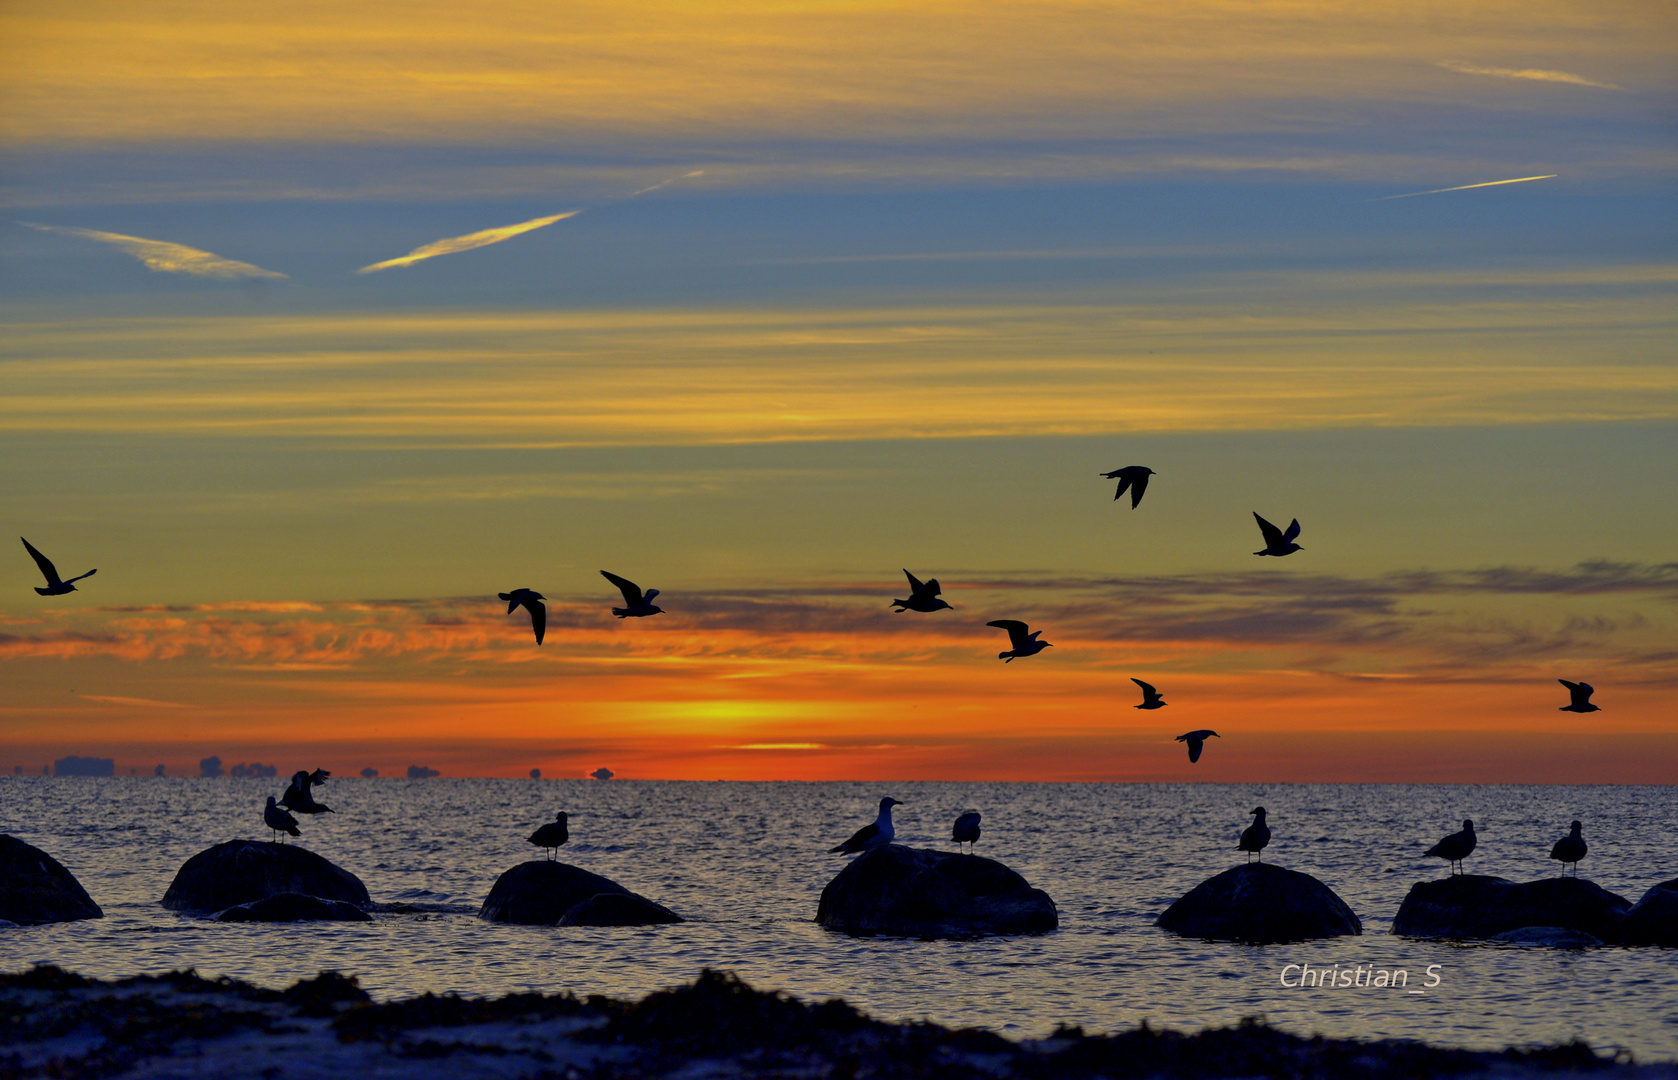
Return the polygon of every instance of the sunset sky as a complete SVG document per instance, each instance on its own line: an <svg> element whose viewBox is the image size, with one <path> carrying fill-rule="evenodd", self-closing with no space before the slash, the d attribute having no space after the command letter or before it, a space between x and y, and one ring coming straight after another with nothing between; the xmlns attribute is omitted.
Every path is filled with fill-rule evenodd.
<svg viewBox="0 0 1678 1080"><path fill-rule="evenodd" d="M389 3L13 2L0 7L0 544L0 769L32 771L71 753L193 776L200 757L391 774L420 763L452 776L581 776L603 765L624 778L1672 782L1678 764L1678 7L1616 2L847 2ZM616 621L604 568L660 590L664 616ZM942 581L953 612L892 614L905 569ZM1055 648L1004 666L995 618L1027 619ZM42 597L21 534L70 574L99 569L68 597ZM1253 512L1302 525L1300 553L1261 560ZM550 598L546 645L494 595L518 586ZM1137 510L1098 474L1133 463L1158 471ZM1601 713L1572 715L1558 678L1592 682ZM1221 732L1194 767L1173 736L1199 727ZM1170 707L1144 713L1132 676L1157 684Z"/></svg>

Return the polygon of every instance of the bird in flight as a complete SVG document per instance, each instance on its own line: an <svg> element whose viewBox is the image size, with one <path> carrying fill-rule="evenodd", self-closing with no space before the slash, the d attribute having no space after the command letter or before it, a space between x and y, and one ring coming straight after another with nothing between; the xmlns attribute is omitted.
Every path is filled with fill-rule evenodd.
<svg viewBox="0 0 1678 1080"><path fill-rule="evenodd" d="M76 591L74 582L93 576L98 570L91 570L67 581L61 579L53 563L24 538L20 537L24 545L42 572L47 582L46 588L35 587L35 591L41 596L62 595Z"/></svg>
<svg viewBox="0 0 1678 1080"><path fill-rule="evenodd" d="M1266 810L1261 805L1250 812L1255 818L1253 824L1243 831L1238 842L1238 850L1248 852L1250 863L1252 854L1259 853L1259 861L1262 862L1262 849L1268 845L1272 834L1266 822Z"/></svg>
<svg viewBox="0 0 1678 1080"><path fill-rule="evenodd" d="M1460 869L1460 863L1477 847L1477 836L1471 819L1464 819L1462 831L1447 835L1425 852L1423 857L1439 857L1447 860L1456 869Z"/></svg>
<svg viewBox="0 0 1678 1080"><path fill-rule="evenodd" d="M326 812L335 812L329 806L316 802L310 790L311 786L324 784L331 774L327 770L317 768L313 773L301 770L294 774L288 787L279 800L280 804L296 812L308 814L316 814Z"/></svg>
<svg viewBox="0 0 1678 1080"><path fill-rule="evenodd" d="M539 646L543 643L547 617L546 606L541 602L546 598L541 594L527 588L520 588L507 593L498 593L499 598L508 602L507 614L512 614L518 606L523 606L529 611L536 640Z"/></svg>
<svg viewBox="0 0 1678 1080"><path fill-rule="evenodd" d="M300 832L297 826L297 821L291 814L277 806L275 797L268 795L264 812L264 821L274 834L285 833L295 837L300 837Z"/></svg>
<svg viewBox="0 0 1678 1080"><path fill-rule="evenodd" d="M1571 697L1570 705L1559 707L1559 711L1567 711L1581 713L1600 711L1599 706L1591 703L1590 698L1594 692L1594 688L1591 684L1582 682L1577 683L1562 679L1557 680L1569 689Z"/></svg>
<svg viewBox="0 0 1678 1080"><path fill-rule="evenodd" d="M1114 497L1116 502L1128 488L1131 492L1131 501L1133 510L1139 505L1149 482L1149 477L1155 473L1150 468L1132 465L1102 474L1105 478L1119 480Z"/></svg>
<svg viewBox="0 0 1678 1080"><path fill-rule="evenodd" d="M558 848L568 842L568 814L562 811L557 813L554 822L542 825L527 838L530 843L546 849L551 859L556 856Z"/></svg>
<svg viewBox="0 0 1678 1080"><path fill-rule="evenodd" d="M1052 645L1047 642L1038 640L1041 630L1028 632L1028 624L1018 620L993 620L986 625L1003 629L1009 633L1012 649L998 653L998 657L1006 663L1015 658L1031 656Z"/></svg>
<svg viewBox="0 0 1678 1080"><path fill-rule="evenodd" d="M1139 709L1151 710L1166 706L1168 703L1163 701L1162 697L1153 685L1133 677L1130 679L1141 688L1143 695L1143 702L1133 707Z"/></svg>
<svg viewBox="0 0 1678 1080"><path fill-rule="evenodd" d="M663 612L662 608L650 603L659 593L659 589L652 589L643 594L641 588L632 581L606 571L599 572L621 591L624 597L626 608L612 608L612 613L618 618L651 616Z"/></svg>
<svg viewBox="0 0 1678 1080"><path fill-rule="evenodd" d="M876 821L860 829L841 845L831 849L829 853L849 853L864 852L889 845L895 837L890 807L903 804L894 798L885 797L880 800Z"/></svg>
<svg viewBox="0 0 1678 1080"><path fill-rule="evenodd" d="M898 606L897 613L901 613L905 610L914 610L920 612L931 612L942 609L951 609L951 605L938 597L942 588L935 577L923 583L905 568L904 572L910 586L911 596L906 600L894 599L891 603Z"/></svg>
<svg viewBox="0 0 1678 1080"><path fill-rule="evenodd" d="M1252 553L1261 556L1285 556L1303 548L1294 542L1300 533L1300 525L1295 518L1285 533L1255 512L1254 516L1261 531L1266 546L1264 550Z"/></svg>
<svg viewBox="0 0 1678 1080"><path fill-rule="evenodd" d="M971 845L977 842L981 834L980 824L981 816L977 810L970 810L960 814L953 824L951 842L968 844L971 853Z"/></svg>
<svg viewBox="0 0 1678 1080"><path fill-rule="evenodd" d="M1205 739L1212 737L1221 737L1217 732L1209 729L1200 729L1176 737L1175 741L1187 742L1188 753L1191 764L1198 761L1202 752Z"/></svg>

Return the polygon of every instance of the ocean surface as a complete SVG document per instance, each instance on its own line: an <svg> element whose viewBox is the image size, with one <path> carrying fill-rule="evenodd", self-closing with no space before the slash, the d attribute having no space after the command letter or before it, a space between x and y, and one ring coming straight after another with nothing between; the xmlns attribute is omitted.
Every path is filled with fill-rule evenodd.
<svg viewBox="0 0 1678 1080"><path fill-rule="evenodd" d="M105 919L0 931L0 971L49 962L90 976L111 977L188 968L278 987L328 968L355 975L380 1000L432 991L488 996L528 990L632 997L693 979L704 966L733 970L759 988L781 988L808 1000L839 996L876 1017L988 1028L1012 1036L1043 1036L1062 1023L1108 1032L1144 1021L1189 1031L1257 1016L1296 1034L1408 1038L1481 1050L1582 1038L1599 1049L1625 1047L1641 1061L1678 1059L1678 950L1607 948L1580 950L1415 941L1389 935L1391 920L1412 883L1445 875L1445 864L1420 853L1470 816L1482 839L1467 869L1524 881L1560 872L1547 853L1577 816L1591 848L1580 874L1635 902L1650 885L1678 876L1678 787L920 783L809 783L332 779L316 796L338 812L303 821L303 845L360 876L378 903L414 906L366 924L225 925L164 910L158 902L182 862L210 845L233 838L268 839L260 808L281 780L0 777L0 829L48 851L74 873L105 912ZM825 852L873 818L879 797L897 796L898 843L947 849L950 822L970 806L985 814L979 852L1008 864L1056 900L1062 928L1040 937L955 941L845 938L813 923L820 891L846 860ZM1265 859L1319 877L1363 919L1364 936L1288 945L1246 946L1181 939L1152 925L1159 912L1195 884L1241 861L1235 839L1262 803L1274 834ZM693 920L677 926L629 929L539 928L486 924L474 915L499 873L542 854L524 838L561 808L570 812L571 841L562 859L617 880ZM1283 988L1279 974L1287 963L1407 970L1414 991L1434 964L1438 983L1417 994L1378 988Z"/></svg>

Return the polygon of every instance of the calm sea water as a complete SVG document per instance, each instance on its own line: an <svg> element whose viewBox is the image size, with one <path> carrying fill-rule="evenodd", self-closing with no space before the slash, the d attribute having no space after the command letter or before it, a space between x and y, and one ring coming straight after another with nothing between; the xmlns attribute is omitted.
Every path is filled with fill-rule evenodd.
<svg viewBox="0 0 1678 1080"><path fill-rule="evenodd" d="M0 777L0 829L45 849L72 870L107 914L103 920L0 931L0 970L47 962L105 978L185 967L277 986L328 968L354 974L379 999L431 991L483 995L532 990L635 996L692 979L704 966L732 969L760 988L782 988L811 1000L839 995L873 1015L1042 1036L1064 1021L1102 1032L1148 1021L1189 1031L1257 1015L1298 1034L1410 1038L1480 1049L1582 1037L1597 1048L1628 1047L1641 1061L1678 1059L1678 950L1568 950L1410 941L1387 933L1409 885L1446 872L1419 852L1472 816L1482 840L1469 869L1522 881L1559 872L1547 851L1578 816L1591 847L1581 873L1634 902L1652 884L1678 875L1678 787L741 783L333 779L319 794L338 814L304 822L304 845L360 876L376 901L424 908L362 924L225 925L166 911L157 904L181 862L209 845L236 837L267 839L260 806L284 786L276 780L64 779ZM953 942L844 938L813 924L819 892L845 861L824 852L871 819L883 794L905 800L896 817L899 843L945 848L951 820L968 806L985 813L980 853L1006 862L1057 901L1062 929L1040 937ZM1261 802L1275 834L1266 859L1320 877L1361 916L1364 937L1265 947L1187 941L1154 928L1153 919L1182 892L1239 861L1234 840ZM474 913L499 873L539 854L523 837L561 808L572 815L565 860L613 878L693 920L678 926L638 929L525 928L479 922ZM1417 989L1428 965L1438 965L1439 984L1420 995L1372 988L1301 990L1278 985L1286 963L1404 968Z"/></svg>

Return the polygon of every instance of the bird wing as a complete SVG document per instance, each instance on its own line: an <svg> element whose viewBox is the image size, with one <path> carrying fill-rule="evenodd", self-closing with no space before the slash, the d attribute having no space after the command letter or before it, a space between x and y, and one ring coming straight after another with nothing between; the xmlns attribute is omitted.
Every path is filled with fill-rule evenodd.
<svg viewBox="0 0 1678 1080"><path fill-rule="evenodd" d="M1594 688L1590 683L1580 682L1575 691L1582 699L1581 703L1588 703L1589 699L1594 692Z"/></svg>
<svg viewBox="0 0 1678 1080"><path fill-rule="evenodd" d="M1017 648L1029 641L1028 625L1021 620L991 620L987 625L1003 629L1009 634L1011 643Z"/></svg>
<svg viewBox="0 0 1678 1080"><path fill-rule="evenodd" d="M1115 493L1114 500L1117 501L1132 484L1132 477L1129 475L1123 475L1122 469L1120 477Z"/></svg>
<svg viewBox="0 0 1678 1080"><path fill-rule="evenodd" d="M540 646L544 640L547 618L546 606L540 601L528 599L523 603L530 613L536 640Z"/></svg>
<svg viewBox="0 0 1678 1080"><path fill-rule="evenodd" d="M911 589L911 596L917 596L921 594L924 588L924 584L905 568L904 571Z"/></svg>
<svg viewBox="0 0 1678 1080"><path fill-rule="evenodd" d="M941 587L937 579L933 578L926 582L924 587L928 598L937 597L941 592Z"/></svg>
<svg viewBox="0 0 1678 1080"><path fill-rule="evenodd" d="M1138 506L1148 485L1149 479L1149 474L1142 474L1137 476L1132 487L1132 505L1133 509Z"/></svg>
<svg viewBox="0 0 1678 1080"><path fill-rule="evenodd" d="M19 537L43 574L49 586L56 586L63 583L53 563L24 538Z"/></svg>
<svg viewBox="0 0 1678 1080"><path fill-rule="evenodd" d="M1132 677L1131 681L1137 684L1142 690L1144 694L1144 701L1152 700L1158 697L1157 689L1152 685L1139 679Z"/></svg>
<svg viewBox="0 0 1678 1080"><path fill-rule="evenodd" d="M874 838L878 833L878 823L870 823L857 831L853 836L836 848L831 849L830 853L835 853L860 849L866 842Z"/></svg>
<svg viewBox="0 0 1678 1080"><path fill-rule="evenodd" d="M1300 534L1301 529L1298 520L1293 518L1289 527L1282 536L1283 542L1291 542L1297 539Z"/></svg>
<svg viewBox="0 0 1678 1080"><path fill-rule="evenodd" d="M621 590L627 606L635 607L643 603L643 596L640 587L631 581L606 571L599 571L604 577Z"/></svg>
<svg viewBox="0 0 1678 1080"><path fill-rule="evenodd" d="M520 600L516 594L502 593L497 595L502 599L508 601L507 614L512 614L520 604Z"/></svg>
<svg viewBox="0 0 1678 1080"><path fill-rule="evenodd" d="M1187 741L1188 747L1188 756L1191 763L1196 763L1201 755L1204 745L1203 740L1199 738L1189 737Z"/></svg>
<svg viewBox="0 0 1678 1080"><path fill-rule="evenodd" d="M330 777L330 773L326 770L318 767L309 777L309 782L314 785L320 785L325 783Z"/></svg>
<svg viewBox="0 0 1678 1080"><path fill-rule="evenodd" d="M1565 679L1558 679L1558 682L1568 688L1571 694L1577 695L1581 685Z"/></svg>
<svg viewBox="0 0 1678 1080"><path fill-rule="evenodd" d="M1257 522L1264 540L1267 547L1280 547L1284 541L1280 530L1254 511L1254 516Z"/></svg>

